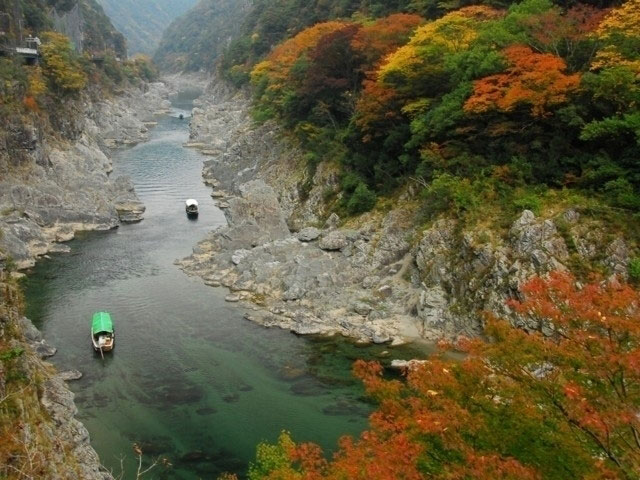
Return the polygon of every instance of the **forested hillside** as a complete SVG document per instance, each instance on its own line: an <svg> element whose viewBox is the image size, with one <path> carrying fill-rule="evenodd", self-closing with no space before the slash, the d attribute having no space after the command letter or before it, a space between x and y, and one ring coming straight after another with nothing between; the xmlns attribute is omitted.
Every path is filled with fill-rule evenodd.
<svg viewBox="0 0 640 480"><path fill-rule="evenodd" d="M19 163L20 159L16 152L27 151L17 147L28 125L37 124L50 133L72 134L76 118L72 112L73 102L81 99L83 94L104 95L119 85L154 79L157 72L147 59L139 58L125 61L126 51L124 39L113 27L99 5L91 0L67 1L16 0L1 0L0 11L6 13L4 26L5 34L0 39L6 49L0 57L0 76L3 80L0 84L0 142L5 143L6 149L0 151L0 168ZM19 39L37 35L41 40L39 65L26 64L20 56L12 52L11 48L22 45ZM79 39L80 44L74 42L59 30L66 32L65 27ZM73 23L62 21L68 12L75 12Z"/></svg>
<svg viewBox="0 0 640 480"><path fill-rule="evenodd" d="M217 57L223 52L237 63L237 56L258 58L280 41L310 25L333 18L348 17L357 12L369 12L375 15L393 12L406 6L406 0L392 0L388 2L361 0L346 0L341 2L316 0L279 0L275 1L263 0L202 0L196 7L173 23L165 33L159 49L154 59L161 68L179 70L212 70ZM231 49L226 48L232 40Z"/></svg>
<svg viewBox="0 0 640 480"><path fill-rule="evenodd" d="M444 12L415 1L405 8L411 12L373 18L370 14L381 9L359 10L348 19L317 23L288 39L267 54L266 59L253 66L270 42L261 43L264 18L275 18L263 10L251 34L235 41L224 58L223 69L227 77L241 84L250 74L255 96L256 119L278 118L299 137L310 153L310 162L337 161L343 168L343 194L336 207L353 214L373 208L378 195L390 195L412 178L424 186L424 212L428 219L443 212L463 218L499 218L523 207L538 211L559 195L574 195L577 202L610 207L609 211L635 215L640 206L637 160L639 154L638 119L640 43L637 0L616 8L614 3L596 6L587 4L555 5L548 0L528 0L502 8L480 4ZM291 18L284 7L278 19Z"/></svg>
<svg viewBox="0 0 640 480"><path fill-rule="evenodd" d="M309 151L310 168L321 161L335 161L343 167L343 188L335 208L354 215L372 208L378 195L388 195L411 179L424 185L424 215L428 219L446 210L458 217L501 219L524 207L538 211L562 193L596 209L606 205L608 214L635 212L640 208L638 171L633 160L638 154L638 3L633 1L612 12L621 2L554 3L550 1L502 2L471 6L416 0L381 2L359 0L302 2L297 0L256 1L233 33L234 39L225 51L220 66L223 75L238 86L251 80L256 98L255 114L258 121L276 117L296 133ZM219 39L228 37L217 28L205 28L216 14L233 3L208 1L175 24L157 57L162 66L189 69L210 68L221 47ZM181 46L171 54L166 53L169 44Z"/></svg>
<svg viewBox="0 0 640 480"><path fill-rule="evenodd" d="M165 32L153 59L162 70L185 71L211 70L217 57L223 52L231 39L237 34L238 28L250 4L250 0L202 0L186 14L172 22Z"/></svg>
<svg viewBox="0 0 640 480"><path fill-rule="evenodd" d="M132 0L99 0L99 1L117 29L126 37L129 54L142 53L151 55L157 48L164 31L174 19L182 15L196 4L197 0L148 0L144 1Z"/></svg>
<svg viewBox="0 0 640 480"><path fill-rule="evenodd" d="M99 4L94 0L0 0L0 11L3 15L2 22L11 27L4 40L15 38L19 35L18 24L26 33L41 32L55 29L71 38L77 50L91 53L111 50L117 55L123 58L127 57L126 43L122 34L115 29Z"/></svg>

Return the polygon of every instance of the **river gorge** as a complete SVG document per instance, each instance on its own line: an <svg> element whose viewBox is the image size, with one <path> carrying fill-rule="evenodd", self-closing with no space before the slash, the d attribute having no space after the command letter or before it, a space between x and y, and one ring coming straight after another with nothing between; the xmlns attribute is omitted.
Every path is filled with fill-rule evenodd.
<svg viewBox="0 0 640 480"><path fill-rule="evenodd" d="M122 225L113 231L81 233L70 244L71 252L40 261L25 281L28 316L58 352L51 360L60 370L78 369L84 376L71 384L81 419L103 464L117 475L124 455L125 479L135 478L134 442L143 450L145 460L165 456L173 467L155 469L151 477L178 479L214 478L225 470L243 475L260 441L275 441L281 430L289 430L298 441L314 441L331 451L342 434L357 434L365 428L371 408L358 381L351 376L350 367L356 358L391 358L388 345L362 346L337 337L300 337L281 329L266 329L243 318L252 308L225 301L227 289L206 287L202 280L185 275L173 262L190 254L193 246L215 227L227 224L222 211L218 209L201 177L203 154L182 147L188 139L188 118L195 92L186 92L174 98L171 114L161 115L147 142L114 153L114 174L130 176L147 213L142 223ZM89 320L93 311L111 311L116 325L116 349L102 360L92 352L89 340ZM200 201L200 217L189 221L184 212L184 199L192 197ZM393 358L412 358L417 353L408 346L393 349Z"/></svg>

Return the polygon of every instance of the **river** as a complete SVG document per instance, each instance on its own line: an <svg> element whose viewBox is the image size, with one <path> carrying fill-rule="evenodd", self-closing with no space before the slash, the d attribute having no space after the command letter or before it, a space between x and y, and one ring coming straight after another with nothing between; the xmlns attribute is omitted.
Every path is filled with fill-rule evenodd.
<svg viewBox="0 0 640 480"><path fill-rule="evenodd" d="M40 261L25 281L28 315L58 352L51 360L59 369L79 369L84 378L69 385L76 395L79 417L90 432L92 444L106 466L120 473L120 458L124 455L125 479L135 478L133 444L139 444L146 461L160 456L168 458L172 467L158 467L144 478L169 479L215 479L220 472L229 471L244 475L260 441L274 442L281 430L289 430L297 441L314 441L330 451L343 433L356 435L366 427L371 405L364 399L362 386L349 374L354 359L385 356L388 346L361 347L343 339L303 338L279 329L266 329L243 319L245 307L224 302L227 290L206 287L200 279L188 277L174 265L174 260L187 256L196 242L225 220L201 179L202 155L181 146L188 138L188 117L180 121L178 114L189 115L193 93L175 97L173 113L160 117L149 142L116 153L113 173L130 175L147 210L144 221L107 232L82 233L70 243L71 252ZM89 339L90 319L93 311L111 311L116 329L116 348L103 360L92 352ZM199 200L201 213L196 222L185 217L184 200L190 196ZM393 358L408 358L416 354L407 348L394 349Z"/></svg>

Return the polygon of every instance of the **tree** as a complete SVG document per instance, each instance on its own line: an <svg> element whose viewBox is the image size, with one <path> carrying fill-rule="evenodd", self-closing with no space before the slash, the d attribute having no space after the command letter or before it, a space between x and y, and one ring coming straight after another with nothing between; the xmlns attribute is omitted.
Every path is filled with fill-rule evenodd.
<svg viewBox="0 0 640 480"><path fill-rule="evenodd" d="M609 67L625 66L633 71L636 75L640 73L640 0L628 0L619 7L611 10L597 28L596 33L599 39L605 43L605 47L598 52L592 66L593 70Z"/></svg>
<svg viewBox="0 0 640 480"><path fill-rule="evenodd" d="M423 92L432 95L447 87L447 78L444 65L444 61L447 56L467 50L478 37L478 30L483 21L499 18L505 13L483 6L475 6L461 9L446 15L417 29L408 44L400 48L386 58L378 73L380 81L399 90L410 92L414 96L419 96Z"/></svg>
<svg viewBox="0 0 640 480"><path fill-rule="evenodd" d="M261 475L251 479L339 480L440 479L444 480L525 479L640 479L640 420L638 416L640 401L640 294L632 288L617 281L604 282L596 281L580 287L569 274L556 272L545 278L534 278L521 288L522 299L509 303L527 321L528 331L513 328L508 322L489 318L486 331L489 340L462 340L457 346L467 354L463 360L457 361L438 355L409 367L405 381L383 379L383 367L375 362L357 361L353 369L380 407L370 416L370 428L356 440L347 436L340 440L340 448L331 461L324 460L317 447L308 444L296 445L288 438L279 442L279 462L260 462Z"/></svg>
<svg viewBox="0 0 640 480"><path fill-rule="evenodd" d="M359 27L353 24L348 24L343 28L327 34L320 38L315 47L308 52L302 81L297 89L297 93L305 98L311 106L322 103L325 114L331 115L331 122L335 123L334 117L339 116L349 119L353 109L347 97L347 92L354 92L361 82L360 65L360 60L350 44L358 31Z"/></svg>
<svg viewBox="0 0 640 480"><path fill-rule="evenodd" d="M640 37L640 0L627 0L619 7L611 10L603 21L602 21L597 29L598 34L603 37L609 37L618 33L630 37Z"/></svg>
<svg viewBox="0 0 640 480"><path fill-rule="evenodd" d="M375 193L371 191L365 183L360 182L351 195L347 203L347 209L350 214L359 214L371 210L375 205L377 200Z"/></svg>
<svg viewBox="0 0 640 480"><path fill-rule="evenodd" d="M73 51L73 47L67 37L57 32L44 32L43 37L44 42L40 48L40 52L43 58L43 73L52 83L56 87L67 92L75 92L83 89L87 83L87 77Z"/></svg>
<svg viewBox="0 0 640 480"><path fill-rule="evenodd" d="M600 9L584 4L577 4L565 12L558 7L554 6L543 12L525 17L519 22L527 33L531 47L540 52L548 52L565 59L572 70L577 71L588 66L597 50L598 40L594 33L609 11L605 9Z"/></svg>
<svg viewBox="0 0 640 480"><path fill-rule="evenodd" d="M508 112L513 110L521 104L531 105L531 114L535 117L542 117L549 114L550 108L565 103L568 99L569 94L577 90L580 83L580 74L565 75L566 63L560 58L551 54L534 53L530 47L522 45L513 45L503 51L510 64L506 72L489 76L474 82L474 90L472 95L466 102L464 106L465 111L469 113L481 113L493 110Z"/></svg>
<svg viewBox="0 0 640 480"><path fill-rule="evenodd" d="M264 75L268 76L270 82L274 88L282 87L284 83L288 80L292 68L299 59L307 52L314 48L323 36L341 29L347 25L347 22L332 21L318 24L314 26L304 30L292 38L277 46L267 58L268 59L256 65L252 73L252 81L256 82Z"/></svg>
<svg viewBox="0 0 640 480"><path fill-rule="evenodd" d="M424 22L423 18L417 15L405 14L399 13L382 18L371 24L362 26L352 40L352 46L363 58L365 72L375 67L380 60L397 49L408 41L411 34L418 26Z"/></svg>

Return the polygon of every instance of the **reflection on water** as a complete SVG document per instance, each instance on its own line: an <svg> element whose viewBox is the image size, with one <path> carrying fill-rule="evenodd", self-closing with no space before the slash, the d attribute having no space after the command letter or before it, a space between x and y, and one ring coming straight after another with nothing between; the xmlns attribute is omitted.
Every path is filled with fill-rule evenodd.
<svg viewBox="0 0 640 480"><path fill-rule="evenodd" d="M202 159L198 153L181 147L188 137L188 119L179 120L179 114L189 115L189 98L175 101L176 111L160 119L149 142L119 153L114 162L115 174L130 174L147 209L143 223L123 226L113 231L81 234L70 244L73 252L40 263L26 282L29 315L59 352L52 360L61 369L78 368L85 376L72 384L81 420L89 430L93 444L105 465L117 471L124 453L127 478L134 478L132 444L137 443L148 457L165 456L174 465L168 470L155 470L154 478L181 479L214 478L224 470L244 474L260 440L274 441L282 429L290 430L297 440L316 442L331 450L342 433L358 434L365 426L371 406L362 399L362 389L349 372L354 359L382 355L385 346L364 349L343 340L301 338L284 331L264 329L243 319L244 309L224 302L225 290L205 287L200 280L186 277L172 262L189 254L193 245L215 227L224 224L224 218L201 181ZM91 351L89 335L91 313L100 310L112 312L116 331L116 348L103 361ZM184 199L197 198L201 211L197 221L188 220L184 211ZM406 349L393 352L396 357L408 358L413 353Z"/></svg>

